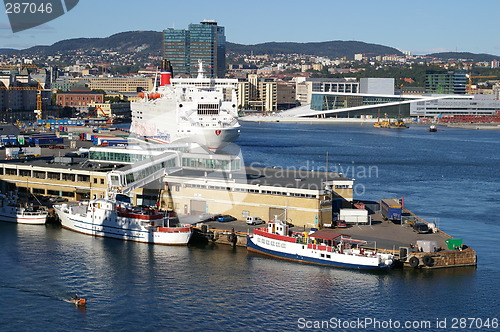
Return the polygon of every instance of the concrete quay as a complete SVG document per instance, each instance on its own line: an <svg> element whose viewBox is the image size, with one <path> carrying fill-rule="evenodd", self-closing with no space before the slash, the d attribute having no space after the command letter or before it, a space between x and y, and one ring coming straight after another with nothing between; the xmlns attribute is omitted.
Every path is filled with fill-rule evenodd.
<svg viewBox="0 0 500 332"><path fill-rule="evenodd" d="M423 234L416 233L409 223L399 224L383 220L381 214L373 214L371 225L352 225L351 227L331 229L332 232L351 236L356 239L376 242L376 249L385 252L390 251L395 255L398 267L429 269L469 266L477 266L476 252L471 248L464 246L457 250L449 250L446 240L454 238L438 228L435 233ZM261 227L264 225L252 226L248 225L243 221L238 220L230 222L221 222L213 221L197 223L199 233L209 234L209 240L215 243L237 246L246 246L246 236L252 233L255 228ZM416 245L419 240L433 241L437 243L438 250L434 252L420 252ZM302 227L293 227L294 231L301 232L307 230ZM415 216L410 211L405 210L407 215L412 215L420 221L424 220Z"/></svg>

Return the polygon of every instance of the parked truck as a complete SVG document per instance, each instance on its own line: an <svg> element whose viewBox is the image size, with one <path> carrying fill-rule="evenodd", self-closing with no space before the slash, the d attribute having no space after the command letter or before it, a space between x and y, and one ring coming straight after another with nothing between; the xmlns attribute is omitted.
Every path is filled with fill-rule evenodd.
<svg viewBox="0 0 500 332"><path fill-rule="evenodd" d="M41 155L41 148L39 147L15 147L13 148L7 148L5 149L6 155L6 159L18 159L34 157L40 157Z"/></svg>
<svg viewBox="0 0 500 332"><path fill-rule="evenodd" d="M381 202L381 212L382 216L385 220L400 221L401 221L402 211L402 205L400 200L398 199L382 199Z"/></svg>

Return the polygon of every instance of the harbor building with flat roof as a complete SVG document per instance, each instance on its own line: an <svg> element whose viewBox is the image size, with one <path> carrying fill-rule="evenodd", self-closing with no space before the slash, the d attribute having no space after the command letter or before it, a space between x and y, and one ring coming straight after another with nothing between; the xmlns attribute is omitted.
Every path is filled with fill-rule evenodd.
<svg viewBox="0 0 500 332"><path fill-rule="evenodd" d="M244 167L241 156L192 150L186 153L180 144L177 151L159 149L143 154L137 149L125 149L91 148L89 158L75 157L45 157L26 160L7 160L0 162L0 186L3 191L16 190L20 193L29 193L40 196L62 197L72 201L85 200L104 197L109 190L119 190L127 193L135 204L159 205L166 209L173 210L180 215L199 215L204 213L229 214L243 221L248 216L258 216L264 219L278 218L300 226L319 226L325 223L331 223L333 208L353 203L353 180L338 174L303 169L293 170L274 168Z"/></svg>

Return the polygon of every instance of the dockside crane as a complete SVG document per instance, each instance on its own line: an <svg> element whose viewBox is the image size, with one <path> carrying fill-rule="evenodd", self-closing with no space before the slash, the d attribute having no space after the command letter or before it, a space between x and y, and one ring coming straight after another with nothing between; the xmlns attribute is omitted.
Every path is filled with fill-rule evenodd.
<svg viewBox="0 0 500 332"><path fill-rule="evenodd" d="M0 85L0 90L10 90L31 91L37 91L36 104L36 108L34 111L37 120L42 119L43 106L42 99L42 91L57 91L57 89L44 89L38 81L37 83L37 87L16 87L12 86L6 87L2 85L1 87Z"/></svg>

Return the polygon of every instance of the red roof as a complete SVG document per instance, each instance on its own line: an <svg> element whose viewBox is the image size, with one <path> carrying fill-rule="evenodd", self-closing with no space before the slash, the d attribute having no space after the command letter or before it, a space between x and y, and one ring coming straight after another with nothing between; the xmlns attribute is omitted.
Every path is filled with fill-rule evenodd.
<svg viewBox="0 0 500 332"><path fill-rule="evenodd" d="M329 240L333 240L343 235L339 233L337 233L333 232L335 231L327 230L318 230L311 234L309 234L309 236L315 238Z"/></svg>

